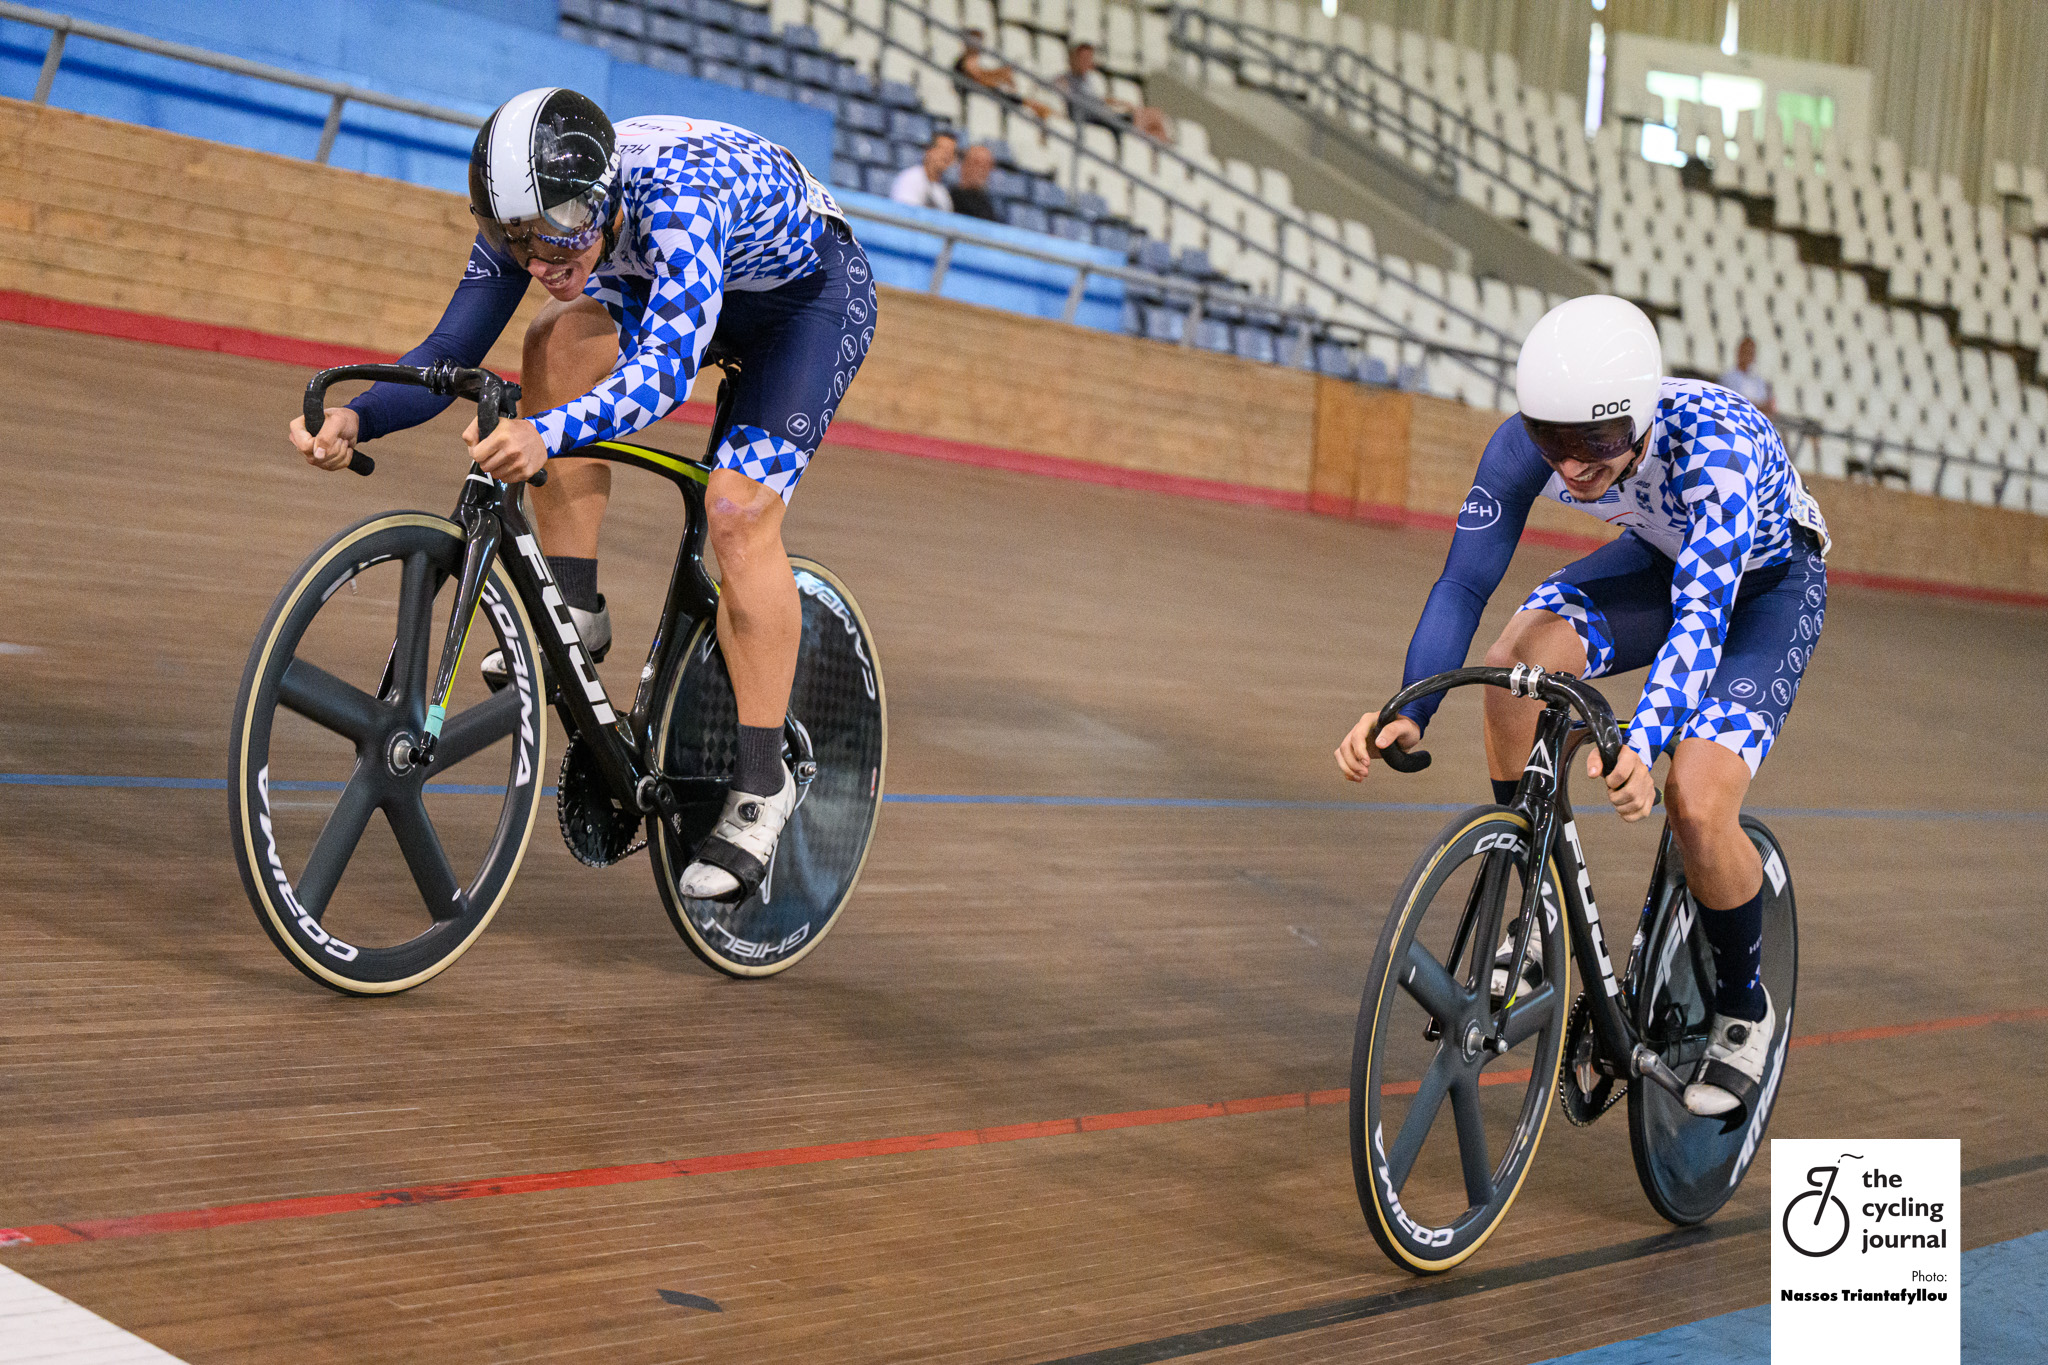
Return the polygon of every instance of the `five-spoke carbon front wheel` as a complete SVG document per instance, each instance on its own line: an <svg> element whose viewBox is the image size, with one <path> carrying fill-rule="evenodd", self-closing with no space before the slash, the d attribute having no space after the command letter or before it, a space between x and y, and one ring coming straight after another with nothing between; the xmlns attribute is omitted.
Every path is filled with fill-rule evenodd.
<svg viewBox="0 0 2048 1365"><path fill-rule="evenodd" d="M510 887L529 838L545 769L543 686L531 621L499 567L492 566L447 717L430 763L420 762L429 686L464 549L460 527L425 513L388 513L347 529L313 555L286 585L258 633L237 700L231 740L231 818L238 865L257 918L286 957L311 978L347 994L387 994L421 984L452 964L488 925ZM473 665L492 648L505 650L511 682L493 695Z"/></svg>
<svg viewBox="0 0 2048 1365"><path fill-rule="evenodd" d="M1549 973L1541 985L1495 1006L1490 989L1494 955L1523 899L1530 830L1522 817L1497 808L1478 808L1455 819L1419 860L1396 900L1373 961L1357 1028L1350 1095L1351 1142L1356 1186L1371 1234L1394 1263L1421 1275L1449 1270L1477 1250L1506 1216L1541 1138L1560 1062L1570 988L1570 960L1555 862L1544 864L1537 940Z"/></svg>

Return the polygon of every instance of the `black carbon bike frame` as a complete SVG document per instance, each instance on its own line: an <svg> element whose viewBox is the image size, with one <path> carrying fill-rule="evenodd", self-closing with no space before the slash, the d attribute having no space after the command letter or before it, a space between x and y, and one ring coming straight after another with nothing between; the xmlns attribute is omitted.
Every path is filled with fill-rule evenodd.
<svg viewBox="0 0 2048 1365"><path fill-rule="evenodd" d="M1596 1039L1595 1064L1603 1075L1624 1080L1641 1075L1682 1100L1686 1084L1654 1049L1642 1041L1632 1017L1635 996L1642 987L1640 953L1632 953L1626 979L1616 979L1567 789L1567 764L1587 740L1597 745L1605 772L1618 760L1623 742L1622 731L1600 691L1572 674L1548 672L1530 665L1466 667L1439 674L1405 688L1387 703L1377 718L1381 729L1395 720L1402 708L1422 697L1468 685L1498 686L1515 696L1544 701L1527 765L1509 809L1529 821L1530 832L1519 932L1507 980L1519 980L1540 910L1541 870L1545 859L1557 860L1568 934L1582 981L1599 984L1584 990ZM1661 838L1641 921L1646 926L1679 856L1668 824ZM1398 772L1417 772L1430 765L1426 750L1403 751L1391 746L1379 754ZM1498 933L1499 926L1475 925L1469 908L1447 960L1456 961L1475 933ZM1510 1046L1500 1028L1505 1012L1495 1011L1495 1035L1481 1043L1499 1056ZM1730 1121L1747 1115L1739 1109Z"/></svg>
<svg viewBox="0 0 2048 1365"><path fill-rule="evenodd" d="M611 795L629 809L659 814L679 831L684 808L724 802L729 782L715 778L676 778L660 774L653 733L653 709L696 624L716 613L719 591L703 566L709 464L619 441L603 441L576 448L574 457L609 460L656 473L676 485L686 505L686 521L659 624L630 711L622 718L613 707L519 504L521 486L493 479L472 462L452 518L464 530L464 559L424 731L399 740L391 756L397 764L431 766L440 724L492 560L503 552L503 569L537 627L537 644L553 682L553 702L568 734L582 737ZM501 419L516 416L520 387L484 369L465 369L443 362L430 366L363 364L324 369L310 380L303 400L307 429L316 432L324 419L324 394L336 382L367 380L418 386L440 395L477 402L479 437L488 435ZM817 772L803 726L790 721L784 727L800 792ZM731 385L721 384L708 448L715 448L729 420ZM357 452L349 467L361 475L373 473L375 462ZM531 483L544 484L545 469Z"/></svg>

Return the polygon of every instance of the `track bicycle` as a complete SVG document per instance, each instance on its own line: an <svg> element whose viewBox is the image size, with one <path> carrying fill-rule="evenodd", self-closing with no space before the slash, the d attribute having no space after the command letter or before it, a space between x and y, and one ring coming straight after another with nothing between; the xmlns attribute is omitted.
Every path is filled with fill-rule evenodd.
<svg viewBox="0 0 2048 1365"><path fill-rule="evenodd" d="M1604 696L1574 675L1520 666L1459 668L1418 682L1397 693L1378 716L1382 728L1415 699L1469 685L1493 686L1544 702L1530 756L1512 804L1477 806L1453 818L1413 866L1378 942L1358 1020L1349 1094L1351 1153L1360 1204L1375 1241L1394 1263L1419 1275L1448 1271L1474 1253L1502 1223L1531 1166L1554 1095L1571 1123L1589 1125L1627 1094L1633 1159L1642 1189L1659 1215L1681 1226L1704 1222L1734 1193L1760 1147L1782 1078L1794 1014L1798 947L1793 890L1782 847L1761 820L1741 818L1765 865L1763 976L1780 1018L1761 1082L1747 1102L1724 1116L1696 1117L1681 1102L1686 1082L1708 1046L1715 978L1713 953L1685 885L1681 851L1666 824L1625 969L1618 978L1611 961L1567 789L1568 763L1589 740L1611 771L1624 739ZM1427 752L1388 749L1380 753L1396 771L1417 772L1431 763ZM1539 950L1544 979L1532 990L1519 985L1532 945ZM1512 944L1502 999L1493 995L1496 950ZM1589 987L1572 998L1573 964Z"/></svg>
<svg viewBox="0 0 2048 1365"><path fill-rule="evenodd" d="M568 736L554 791L560 832L579 862L605 867L647 847L668 917L697 958L731 977L769 977L801 961L833 925L859 879L882 802L886 740L885 690L872 636L851 591L821 563L792 558L803 618L799 660L784 732L784 754L800 793L765 880L736 903L683 898L676 883L723 809L736 751L736 705L716 634L717 587L704 566L706 463L623 441L601 441L573 452L656 473L679 489L687 515L665 602L630 711L614 709L521 509L521 491L470 466L452 517L397 510L356 522L315 551L285 584L256 636L237 699L231 738L231 823L238 868L260 924L285 957L310 978L348 995L395 994L446 970L482 933L504 901L523 859L543 792L549 705ZM309 429L318 430L328 387L352 379L408 384L477 403L479 433L516 414L519 388L491 372L438 365L353 365L319 371L304 392ZM487 638L505 656L505 678L497 691L462 660ZM730 382L721 385L708 451L715 451L729 419ZM397 848L364 838L380 809ZM350 467L368 475L375 462L358 451Z"/></svg>

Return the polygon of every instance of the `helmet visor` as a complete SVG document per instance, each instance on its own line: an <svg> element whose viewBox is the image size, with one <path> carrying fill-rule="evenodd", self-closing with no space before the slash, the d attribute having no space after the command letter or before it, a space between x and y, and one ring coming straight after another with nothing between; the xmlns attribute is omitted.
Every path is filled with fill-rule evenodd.
<svg viewBox="0 0 2048 1365"><path fill-rule="evenodd" d="M500 253L511 255L523 265L529 261L538 247L571 253L583 251L600 238L604 224L604 209L609 197L604 185L594 185L580 195L543 210L538 216L507 222L497 221L472 203L471 211L487 244Z"/></svg>
<svg viewBox="0 0 2048 1365"><path fill-rule="evenodd" d="M1586 422L1548 422L1524 415L1520 419L1542 458L1554 468L1567 463L1597 464L1610 462L1631 454L1635 442L1632 419L1625 416Z"/></svg>

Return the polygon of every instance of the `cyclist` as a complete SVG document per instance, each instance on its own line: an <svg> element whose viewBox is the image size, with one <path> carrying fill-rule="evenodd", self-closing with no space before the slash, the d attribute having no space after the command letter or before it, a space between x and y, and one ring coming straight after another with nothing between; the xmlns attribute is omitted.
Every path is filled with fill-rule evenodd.
<svg viewBox="0 0 2048 1365"><path fill-rule="evenodd" d="M741 900L761 882L795 801L794 779L782 759L782 730L802 630L799 597L780 535L787 502L872 342L877 304L868 262L834 199L786 150L734 125L682 117L640 116L613 126L593 101L569 89L545 88L523 92L498 108L477 134L470 161L470 208L479 231L442 322L404 363L479 365L536 278L550 297L523 336L521 416L480 441L473 421L463 437L485 472L511 483L550 467L550 481L530 493L538 536L583 643L601 660L610 642L610 621L596 583L597 536L610 491L610 465L567 457L579 446L642 429L681 403L706 356L736 359L731 425L716 453L706 499L709 536L722 570L717 632L738 704L737 762L723 816L679 882L685 896ZM290 439L316 468L343 469L355 444L428 421L450 402L413 387L377 385L327 415L317 434L292 421ZM485 659L486 678L503 679L502 658Z"/></svg>
<svg viewBox="0 0 2048 1365"><path fill-rule="evenodd" d="M1712 1038L1684 1100L1695 1114L1721 1114L1753 1100L1778 1022L1760 978L1763 866L1738 820L1746 790L1782 727L1821 631L1826 599L1827 528L1770 423L1747 399L1713 384L1663 378L1659 336L1643 312L1619 297L1586 296L1563 303L1540 320L1520 350L1516 378L1520 414L1503 422L1487 444L1441 575L1428 599L1405 661L1405 682L1462 665L1485 605L1504 574L1536 497L1546 496L1624 528L1621 537L1551 575L1530 594L1485 657L1490 666L1530 665L1592 677L1650 667L1622 755L1605 780L1614 807L1629 821L1641 820L1655 802L1650 767L1671 749L1665 794L1670 820L1716 961ZM1531 749L1541 702L1486 689L1484 735L1496 801L1509 803ZM1410 704L1384 731L1369 712L1335 753L1345 776L1362 781L1378 748L1416 748L1439 698ZM1495 996L1506 996L1513 935L1492 980ZM1524 987L1542 980L1534 938ZM1588 775L1599 776L1598 754L1588 750Z"/></svg>

